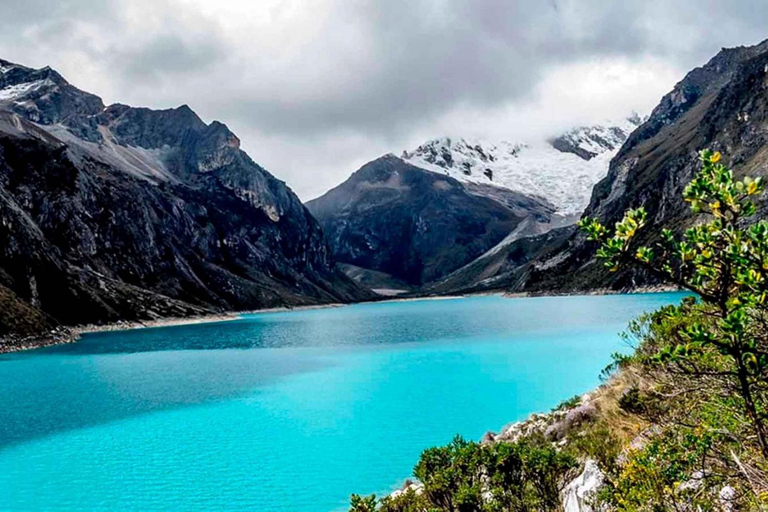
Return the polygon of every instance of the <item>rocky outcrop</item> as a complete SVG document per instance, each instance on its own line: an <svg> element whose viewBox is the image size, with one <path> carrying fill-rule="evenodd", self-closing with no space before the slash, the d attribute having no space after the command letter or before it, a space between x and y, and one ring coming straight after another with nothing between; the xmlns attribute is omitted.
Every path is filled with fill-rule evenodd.
<svg viewBox="0 0 768 512"><path fill-rule="evenodd" d="M370 296L337 270L320 227L291 190L240 151L238 138L220 122L206 124L187 106L161 111L117 105L105 106L98 97L78 90L52 69L34 70L0 60L0 293L30 322L12 321L0 314L0 335L60 324L96 323L198 315L215 311L360 300Z"/></svg>
<svg viewBox="0 0 768 512"><path fill-rule="evenodd" d="M418 168L393 155L387 155L365 165L342 184L319 198L307 203L307 207L320 222L337 259L341 262L386 274L411 286L417 286L436 280L473 260L497 244L529 217L547 222L552 214L552 207L543 201L509 191L503 191L503 197L491 198L477 193L457 180Z"/></svg>
<svg viewBox="0 0 768 512"><path fill-rule="evenodd" d="M604 475L594 460L589 459L584 463L584 467L580 475L566 485L562 495L563 508L564 512L594 512L595 508L592 505L592 501L599 488L603 485Z"/></svg>

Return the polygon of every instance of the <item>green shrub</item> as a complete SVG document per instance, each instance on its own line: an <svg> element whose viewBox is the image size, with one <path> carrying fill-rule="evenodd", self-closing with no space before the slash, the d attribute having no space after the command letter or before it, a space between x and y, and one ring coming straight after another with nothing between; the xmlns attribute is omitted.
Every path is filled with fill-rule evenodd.
<svg viewBox="0 0 768 512"><path fill-rule="evenodd" d="M615 471L617 459L624 448L621 441L607 425L601 422L597 422L589 425L584 429L579 432L570 433L568 447L569 451L579 458L587 457L596 461L601 470L605 473L612 473Z"/></svg>
<svg viewBox="0 0 768 512"><path fill-rule="evenodd" d="M578 462L572 454L557 449L552 444L541 439L527 439L514 443L498 443L483 445L456 437L450 444L425 450L414 470L414 474L424 486L420 495L411 490L394 498L387 497L380 501L382 512L448 511L453 512L494 512L509 511L526 512L559 510L560 504L560 494L565 485L575 474L578 469ZM362 512L368 509L359 508L359 500L352 503L351 512Z"/></svg>
<svg viewBox="0 0 768 512"><path fill-rule="evenodd" d="M427 512L434 509L430 507L429 503L424 496L416 492L412 489L409 489L395 497L386 497L382 498L381 503L380 512Z"/></svg>
<svg viewBox="0 0 768 512"><path fill-rule="evenodd" d="M350 501L350 512L374 512L377 506L377 502L376 495L374 494L364 497L356 494L352 494Z"/></svg>
<svg viewBox="0 0 768 512"><path fill-rule="evenodd" d="M619 399L618 404L621 409L628 413L641 414L646 411L646 406L644 398L641 394L639 389L635 386L628 388L625 392Z"/></svg>
<svg viewBox="0 0 768 512"><path fill-rule="evenodd" d="M552 410L553 412L561 410L565 410L573 408L581 403L581 395L576 395L572 397L561 402Z"/></svg>
<svg viewBox="0 0 768 512"><path fill-rule="evenodd" d="M709 214L709 220L698 223L678 237L671 230L661 229L658 241L648 246L638 243L638 234L648 225L648 216L644 208L630 209L612 231L595 219L585 218L579 223L590 239L599 242L598 256L612 272L630 264L697 294L676 306L665 307L630 324L630 334L640 341L633 355L621 361L621 366L635 365L647 380L654 383L656 395L650 397L631 389L619 401L625 411L650 417L662 431L650 435L644 447L631 451L616 478L605 487L612 506L625 510L650 510L713 509L719 507L717 493L725 482L735 489L741 503L758 503L768 488L768 438L764 424L768 405L768 222L749 219L757 212L753 197L765 189L762 178L735 180L732 171L722 164L720 153L701 152L702 169L682 194L695 213Z"/></svg>

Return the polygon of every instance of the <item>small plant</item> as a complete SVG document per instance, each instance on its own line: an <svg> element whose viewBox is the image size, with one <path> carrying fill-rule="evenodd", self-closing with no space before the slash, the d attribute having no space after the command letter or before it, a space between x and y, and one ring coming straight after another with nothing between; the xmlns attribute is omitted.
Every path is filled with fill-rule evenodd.
<svg viewBox="0 0 768 512"><path fill-rule="evenodd" d="M618 404L621 409L629 413L638 414L644 413L646 409L644 398L641 394L639 389L636 386L632 386L624 392L618 401Z"/></svg>
<svg viewBox="0 0 768 512"><path fill-rule="evenodd" d="M567 410L573 408L577 406L581 403L581 396L577 395L572 397L561 402L552 410L553 412L563 410Z"/></svg>
<svg viewBox="0 0 768 512"><path fill-rule="evenodd" d="M377 500L375 494L368 496L361 496L356 494L352 494L350 501L350 512L375 512L377 507Z"/></svg>

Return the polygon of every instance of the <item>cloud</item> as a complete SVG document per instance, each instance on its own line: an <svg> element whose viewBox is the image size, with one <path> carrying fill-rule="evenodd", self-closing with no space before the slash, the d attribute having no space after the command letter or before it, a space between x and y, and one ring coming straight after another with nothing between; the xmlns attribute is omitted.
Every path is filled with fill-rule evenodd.
<svg viewBox="0 0 768 512"><path fill-rule="evenodd" d="M572 125L624 114L634 109L646 112L692 67L703 63L723 46L756 43L766 36L762 21L768 17L768 4L760 0L628 0L620 2L597 0L328 0L69 0L6 0L0 24L0 57L35 66L52 65L77 85L113 101L163 108L188 103L206 119L221 119L238 133L250 155L308 199L340 182L359 165L385 151L399 151L428 138L447 134L525 139Z"/></svg>

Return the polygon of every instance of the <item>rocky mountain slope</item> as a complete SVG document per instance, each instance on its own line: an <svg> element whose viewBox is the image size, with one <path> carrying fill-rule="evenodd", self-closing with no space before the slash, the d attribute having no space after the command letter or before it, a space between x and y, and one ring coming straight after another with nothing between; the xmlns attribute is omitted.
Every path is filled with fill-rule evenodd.
<svg viewBox="0 0 768 512"><path fill-rule="evenodd" d="M106 322L121 319L131 320L283 305L353 301L370 296L337 270L320 227L291 190L240 151L238 138L220 122L206 124L187 106L159 111L116 104L105 107L100 98L77 89L50 68L35 70L0 60L0 301L0 334L29 333L51 325Z"/></svg>
<svg viewBox="0 0 768 512"><path fill-rule="evenodd" d="M608 175L595 186L586 214L601 219L605 225L613 225L628 207L644 206L649 211L649 225L645 230L646 236L657 232L663 226L681 230L695 222L687 205L681 199L682 190L699 168L698 151L705 148L721 151L727 164L739 175L768 176L768 41L755 46L724 49L702 67L694 69L664 97L645 123L630 136L611 163ZM593 257L593 247L588 246L583 235L575 234L557 248L543 252L531 262L516 271L516 289L535 292L576 291L603 288L625 289L654 282L649 277L637 272L605 273ZM759 213L766 216L767 205L760 204Z"/></svg>
<svg viewBox="0 0 768 512"><path fill-rule="evenodd" d="M435 280L478 257L516 229L524 227L523 223L528 217L547 223L554 212L552 206L543 201L504 189L496 200L479 194L453 178L420 169L393 155L387 155L365 165L345 182L319 198L306 204L322 225L336 258L341 262L388 275L409 285L416 286Z"/></svg>

